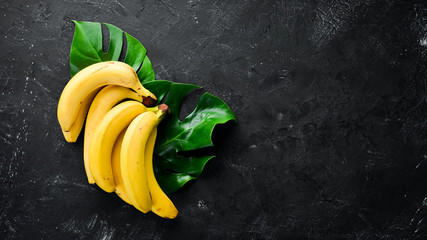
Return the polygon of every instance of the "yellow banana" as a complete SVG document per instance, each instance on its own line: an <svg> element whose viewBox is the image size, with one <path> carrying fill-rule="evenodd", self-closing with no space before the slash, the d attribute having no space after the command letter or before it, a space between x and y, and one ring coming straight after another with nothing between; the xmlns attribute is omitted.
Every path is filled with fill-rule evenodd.
<svg viewBox="0 0 427 240"><path fill-rule="evenodd" d="M84 164L88 181L91 184L95 183L90 169L89 162L89 146L92 141L92 138L96 128L102 120L109 110L119 103L126 99L132 99L141 102L142 100L142 96L127 88L115 85L109 85L102 89L96 96L93 100L87 115L85 130L84 141Z"/></svg>
<svg viewBox="0 0 427 240"><path fill-rule="evenodd" d="M71 126L70 130L67 132L63 131L63 134L67 142L76 142L77 139L81 131L86 118L86 114L88 113L88 110L91 105L92 101L98 92L100 90L94 90L87 96L81 105L81 107L74 122Z"/></svg>
<svg viewBox="0 0 427 240"><path fill-rule="evenodd" d="M145 150L145 165L146 173L149 189L151 196L152 207L151 210L160 217L172 219L176 217L178 213L178 211L172 202L159 186L157 181L155 177L153 166L153 154L157 133L157 128L154 128L149 137Z"/></svg>
<svg viewBox="0 0 427 240"><path fill-rule="evenodd" d="M66 85L62 93L58 104L57 113L58 120L64 132L68 132L76 119L79 111L85 98L93 91L107 85L117 85L133 89L136 92L144 98L143 103L148 106L154 105L156 102L156 97L141 85L136 73L131 66L125 63L116 61L110 61L93 64L79 71Z"/></svg>
<svg viewBox="0 0 427 240"><path fill-rule="evenodd" d="M95 131L89 146L89 164L92 175L97 185L106 192L112 192L115 190L115 186L111 163L112 149L117 138L121 131L128 126L135 117L146 111L145 106L139 102L135 101L125 101L112 108L104 117Z"/></svg>
<svg viewBox="0 0 427 240"><path fill-rule="evenodd" d="M147 111L143 113L134 119L129 126L125 134L122 145L121 154L121 168L124 186L130 200L135 207L145 213L151 210L151 197L149 191L148 184L146 176L144 160L145 152L145 147L150 133L155 126L157 118L155 113Z"/></svg>
<svg viewBox="0 0 427 240"><path fill-rule="evenodd" d="M141 114L134 119L129 126L125 134L122 145L121 154L121 169L124 187L129 199L137 209L145 213L152 209L152 205L146 173L145 166L145 151L147 142L152 131L158 124L164 116L167 109L166 105L163 104L159 106L157 111L148 111Z"/></svg>
<svg viewBox="0 0 427 240"><path fill-rule="evenodd" d="M115 191L118 196L127 203L132 205L131 201L130 201L124 188L123 183L120 164L121 160L121 149L124 136L127 128L120 133L120 134L116 140L112 152L112 169L115 185Z"/></svg>

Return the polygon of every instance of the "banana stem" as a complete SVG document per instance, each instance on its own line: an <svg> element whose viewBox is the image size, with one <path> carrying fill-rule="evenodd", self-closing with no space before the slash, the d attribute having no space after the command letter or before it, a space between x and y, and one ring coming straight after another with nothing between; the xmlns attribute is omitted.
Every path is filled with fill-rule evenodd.
<svg viewBox="0 0 427 240"><path fill-rule="evenodd" d="M147 107L147 111L150 111L155 113L157 117L157 121L156 126L161 122L166 115L170 113L170 111L169 107L165 104L161 104L159 105L154 107L148 108Z"/></svg>
<svg viewBox="0 0 427 240"><path fill-rule="evenodd" d="M163 119L170 111L169 107L165 104L160 104L158 107L158 111L156 112L157 120L157 126Z"/></svg>

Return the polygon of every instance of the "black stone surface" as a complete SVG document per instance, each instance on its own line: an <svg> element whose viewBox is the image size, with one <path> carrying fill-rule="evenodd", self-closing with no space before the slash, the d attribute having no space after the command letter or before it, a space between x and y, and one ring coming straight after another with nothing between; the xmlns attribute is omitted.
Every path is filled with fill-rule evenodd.
<svg viewBox="0 0 427 240"><path fill-rule="evenodd" d="M427 239L427 84L426 80L427 30L427 6L425 1L375 1L371 0L305 1L251 1L93 0L23 1L1 0L0 8L0 239ZM201 177L170 196L181 213L176 220L164 220L153 214L142 214L123 202L117 197L87 183L82 162L82 138L75 144L66 144L56 118L56 107L61 91L69 79L69 50L74 30L73 20L109 22L130 33L144 44L153 63L157 78L201 85L207 91L222 98L237 113L238 123L230 127L217 139L216 158L208 163ZM190 100L184 111L190 111L193 106Z"/></svg>

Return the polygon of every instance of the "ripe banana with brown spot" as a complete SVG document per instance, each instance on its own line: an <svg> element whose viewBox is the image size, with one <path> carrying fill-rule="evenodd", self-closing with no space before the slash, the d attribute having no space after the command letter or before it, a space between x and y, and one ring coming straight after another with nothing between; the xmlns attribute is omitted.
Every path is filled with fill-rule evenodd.
<svg viewBox="0 0 427 240"><path fill-rule="evenodd" d="M92 101L99 91L100 90L94 90L86 97L82 104L80 109L74 122L71 126L69 131L67 132L63 131L63 134L67 142L76 142L77 139L80 134L81 131L85 121L88 110L91 105Z"/></svg>
<svg viewBox="0 0 427 240"><path fill-rule="evenodd" d="M93 64L79 71L66 85L61 95L58 105L57 112L57 116L63 132L69 132L72 126L75 121L84 101L91 92L107 85L117 85L133 89L136 92L142 96L144 105L148 106L152 106L156 104L156 97L150 92L142 86L135 71L134 71L132 67L125 63L117 61L110 61Z"/></svg>
<svg viewBox="0 0 427 240"><path fill-rule="evenodd" d="M95 182L92 175L89 164L89 146L92 141L93 135L97 127L107 113L116 105L126 99L130 99L141 102L142 100L142 96L131 90L131 89L115 85L110 85L105 87L100 91L93 100L88 112L86 121L84 137L84 165L86 172L87 177L90 184L94 184Z"/></svg>
<svg viewBox="0 0 427 240"><path fill-rule="evenodd" d="M134 119L129 126L125 134L122 145L121 154L121 169L124 187L127 194L131 202L136 208L145 213L152 209L152 202L147 177L145 158L145 151L147 142L152 131L158 124L164 116L167 109L167 105L161 104L158 111L148 111L141 114Z"/></svg>
<svg viewBox="0 0 427 240"><path fill-rule="evenodd" d="M112 108L104 117L95 131L89 146L89 164L91 172L96 184L102 189L107 192L113 192L115 189L115 184L112 169L112 161L111 163L112 150L115 142L120 133L128 126L135 117L146 111L146 107L142 103L135 101L125 101Z"/></svg>
<svg viewBox="0 0 427 240"><path fill-rule="evenodd" d="M147 142L145 150L145 167L147 179L148 184L151 197L152 206L151 210L156 214L161 217L171 219L175 218L179 212L176 208L173 203L163 191L160 187L155 177L153 166L153 155L155 143L157 135L157 126L152 131Z"/></svg>
<svg viewBox="0 0 427 240"><path fill-rule="evenodd" d="M156 123L156 114L153 112L144 112L133 120L129 126L125 134L122 145L121 154L121 171L125 190L131 202L136 208L145 213L151 210L151 198L147 181L144 161L145 153L145 147L150 133Z"/></svg>
<svg viewBox="0 0 427 240"><path fill-rule="evenodd" d="M124 188L122 176L121 171L121 149L124 136L127 129L126 127L120 134L116 140L112 152L112 168L115 185L115 191L118 196L127 203L131 205L133 205L132 204Z"/></svg>

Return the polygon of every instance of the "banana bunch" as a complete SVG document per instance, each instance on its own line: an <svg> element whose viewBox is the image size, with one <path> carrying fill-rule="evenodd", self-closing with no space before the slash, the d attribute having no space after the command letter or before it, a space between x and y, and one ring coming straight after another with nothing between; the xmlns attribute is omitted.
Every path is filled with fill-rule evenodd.
<svg viewBox="0 0 427 240"><path fill-rule="evenodd" d="M173 203L162 190L156 180L153 168L153 154L157 133L157 126L170 109L164 103L156 106L156 96L142 86L133 68L123 62L111 61L91 65L78 72L67 84L62 93L58 104L57 115L64 136L67 142L75 142L80 134L86 119L84 135L84 165L89 184L96 183L100 188L109 193L114 192L122 199L144 213L151 211L163 218L175 218L178 212Z"/></svg>

